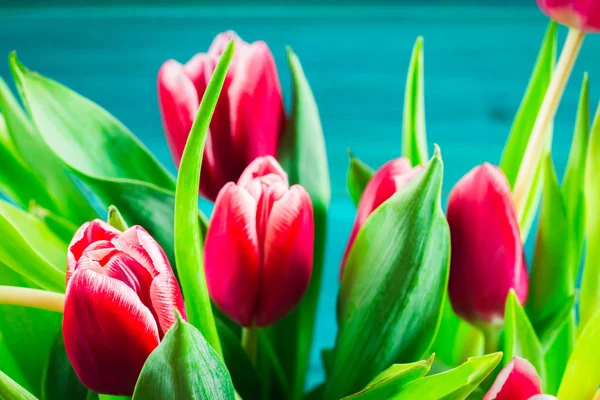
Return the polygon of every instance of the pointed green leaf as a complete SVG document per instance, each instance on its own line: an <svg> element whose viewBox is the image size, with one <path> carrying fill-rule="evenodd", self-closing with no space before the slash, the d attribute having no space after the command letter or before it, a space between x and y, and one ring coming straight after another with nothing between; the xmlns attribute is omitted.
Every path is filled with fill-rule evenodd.
<svg viewBox="0 0 600 400"><path fill-rule="evenodd" d="M59 331L52 347L44 373L42 384L42 400L64 399L75 400L86 400L89 391L79 380L66 354L62 332L63 331Z"/></svg>
<svg viewBox="0 0 600 400"><path fill-rule="evenodd" d="M514 186L529 139L534 124L550 81L556 58L557 27L555 22L550 22L526 91L514 121L501 158L500 165L508 180L511 187ZM541 180L535 178L526 201L527 207L519 218L522 240L526 240L536 211L541 189ZM544 176L539 173L539 177Z"/></svg>
<svg viewBox="0 0 600 400"><path fill-rule="evenodd" d="M349 195L356 206L358 206L364 190L372 177L375 171L366 164L357 158L349 151L349 165L347 179L347 184Z"/></svg>
<svg viewBox="0 0 600 400"><path fill-rule="evenodd" d="M186 322L178 315L177 321L168 331L158 347L151 353L143 367L134 391L133 400L174 399L195 399L234 400L234 388L228 371L218 355L196 328ZM231 57L231 50L229 55L222 58Z"/></svg>
<svg viewBox="0 0 600 400"><path fill-rule="evenodd" d="M25 162L34 175L33 180L38 182L42 185L44 190L31 193L35 201L53 212L78 224L94 218L97 215L89 201L74 181L61 161L53 153L45 143L21 108L4 81L0 78L0 108L4 116L10 137L19 155Z"/></svg>
<svg viewBox="0 0 600 400"><path fill-rule="evenodd" d="M429 372L434 356L432 355L428 360L424 360L408 364L396 364L382 372L376 377L361 391L344 399L363 400L374 400L387 399L398 393L401 387L410 382L416 379L421 378Z"/></svg>
<svg viewBox="0 0 600 400"><path fill-rule="evenodd" d="M574 301L574 296L561 311L560 309L553 322L541 337L542 344L545 349L545 364L546 370L544 386L546 393L555 395L558 390L571 353L575 342L575 314L573 309Z"/></svg>
<svg viewBox="0 0 600 400"><path fill-rule="evenodd" d="M600 106L599 104L590 135L585 170L585 183L584 187L585 201L585 228L587 244L579 304L580 318L578 329L583 330L586 324L600 308L600 174L597 173L600 169Z"/></svg>
<svg viewBox="0 0 600 400"><path fill-rule="evenodd" d="M585 228L584 223L584 201L585 167L590 125L589 94L589 86L587 72L584 76L580 96L572 144L563 182L562 192L572 232L574 236L573 242L574 262L578 264L571 267L574 282L576 280L579 272L579 265L583 248Z"/></svg>
<svg viewBox="0 0 600 400"><path fill-rule="evenodd" d="M425 122L424 83L423 72L424 74L423 37L418 37L414 45L410 63L406 82L403 119L402 150L402 155L408 158L413 166L427 163L428 155Z"/></svg>
<svg viewBox="0 0 600 400"><path fill-rule="evenodd" d="M162 245L169 258L173 260L173 246L174 196L175 180L134 135L116 119L99 106L58 83L26 69L13 55L11 59L11 66L26 105L39 132L53 152L98 196L106 208L113 203L131 224L140 224Z"/></svg>
<svg viewBox="0 0 600 400"><path fill-rule="evenodd" d="M544 187L539 229L536 240L527 305L527 311L534 325L553 314L573 295L575 286L573 269L577 269L579 261L575 256L573 227L570 223L567 211L550 156L544 157L545 168Z"/></svg>
<svg viewBox="0 0 600 400"><path fill-rule="evenodd" d="M203 262L201 229L199 224L198 197L198 189L200 181L200 172L206 137L211 119L234 52L234 42L230 41L226 49L222 54L203 96L197 115L193 124L182 156L176 189L175 218L175 254L188 317L191 324L198 328L217 353L221 355L221 349L204 274Z"/></svg>
<svg viewBox="0 0 600 400"><path fill-rule="evenodd" d="M504 320L504 366L516 356L524 358L530 361L544 382L545 369L544 352L543 348L536 334L534 329L521 306L512 288L507 297Z"/></svg>
<svg viewBox="0 0 600 400"><path fill-rule="evenodd" d="M570 357L557 397L561 400L587 400L593 398L598 388L600 380L600 351L600 313L597 312L595 316L590 319L579 336L576 344Z"/></svg>
<svg viewBox="0 0 600 400"><path fill-rule="evenodd" d="M325 142L318 109L314 96L299 60L295 53L288 46L287 53L292 81L292 110L278 150L278 159L288 175L290 184L300 184L306 189L313 203L315 233L314 244L313 267L310 285L299 306L287 317L271 329L275 347L282 365L290 381L294 398L299 398L303 393L305 377L311 352L311 348L318 298L320 291L325 251L327 212L331 197L330 177Z"/></svg>
<svg viewBox="0 0 600 400"><path fill-rule="evenodd" d="M37 400L37 398L14 381L7 375L0 370L0 398L7 400Z"/></svg>
<svg viewBox="0 0 600 400"><path fill-rule="evenodd" d="M128 229L128 225L119 211L118 208L111 204L108 208L108 213L107 222L112 226L120 231L124 231Z"/></svg>
<svg viewBox="0 0 600 400"><path fill-rule="evenodd" d="M338 398L360 390L374 377L394 362L410 362L422 359L432 344L437 330L448 276L449 250L449 229L441 207L441 190L443 167L438 148L425 170L371 214L357 236L347 261L339 296L339 329L335 347L331 373L327 388L327 398Z"/></svg>
<svg viewBox="0 0 600 400"><path fill-rule="evenodd" d="M389 398L392 400L435 399L454 400L465 399L494 369L498 365L502 358L502 353L495 353L487 355L471 358L466 362L458 367L448 371L414 380L401 387L399 392L394 396Z"/></svg>

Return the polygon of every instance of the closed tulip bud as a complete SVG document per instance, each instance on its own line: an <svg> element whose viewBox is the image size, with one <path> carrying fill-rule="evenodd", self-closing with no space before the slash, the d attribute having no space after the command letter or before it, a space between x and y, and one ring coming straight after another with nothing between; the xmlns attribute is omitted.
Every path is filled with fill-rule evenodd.
<svg viewBox="0 0 600 400"><path fill-rule="evenodd" d="M363 193L358 206L357 213L354 223L343 257L340 270L340 281L343 275L344 267L354 241L360 230L370 214L388 199L398 191L409 181L421 171L422 166L411 167L410 161L406 157L401 157L387 162L375 173L367 185Z"/></svg>
<svg viewBox="0 0 600 400"><path fill-rule="evenodd" d="M588 32L600 32L600 0L537 0L537 4L543 12L556 21L567 26Z"/></svg>
<svg viewBox="0 0 600 400"><path fill-rule="evenodd" d="M168 60L162 66L158 74L158 94L161 113L168 143L175 161L179 164L191 127L197 113L199 105L218 60L230 39L235 40L235 51L211 123L205 147L201 173L201 195L213 201L222 187L228 182L237 180L247 165L257 157L276 154L278 143L285 125L285 114L282 93L274 59L266 43L260 41L248 44L231 31L217 35L207 53L199 53L183 66L175 60Z"/></svg>
<svg viewBox="0 0 600 400"><path fill-rule="evenodd" d="M527 400L541 394L541 380L534 366L528 360L519 357L515 357L501 370L492 386L482 400ZM535 398L543 399L544 397L537 397Z"/></svg>
<svg viewBox="0 0 600 400"><path fill-rule="evenodd" d="M185 318L185 310L181 292L168 260L158 243L141 227L134 226L122 232L99 220L84 224L76 233L68 249L67 283L63 324L63 331L66 353L81 382L94 392L115 395L131 395L142 367L150 353L155 349L166 332L175 323L175 309Z"/></svg>
<svg viewBox="0 0 600 400"><path fill-rule="evenodd" d="M230 182L223 187L217 198L206 236L205 249L205 272L209 292L216 305L235 322L245 327L255 326L262 327L273 324L285 316L298 304L307 288L311 276L313 257L314 228L312 204L309 195L301 185L288 186L287 176L272 156L259 157L247 167L236 184Z"/></svg>
<svg viewBox="0 0 600 400"><path fill-rule="evenodd" d="M449 283L449 294L452 305L457 314L470 322L498 325L503 321L505 302L510 289L514 289L518 299L523 305L528 295L528 278L519 228L508 182L499 168L486 163L473 169L458 182L450 193L447 210L447 215L451 236L451 259Z"/></svg>

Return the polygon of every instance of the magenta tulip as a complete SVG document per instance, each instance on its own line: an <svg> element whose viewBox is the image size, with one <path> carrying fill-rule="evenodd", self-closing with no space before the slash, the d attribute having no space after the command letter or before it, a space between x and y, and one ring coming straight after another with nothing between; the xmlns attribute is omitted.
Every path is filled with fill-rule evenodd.
<svg viewBox="0 0 600 400"><path fill-rule="evenodd" d="M158 75L158 93L161 113L167 139L175 162L179 164L188 135L210 78L220 56L231 39L235 39L235 51L210 127L205 149L201 173L200 194L213 201L222 187L228 182L237 180L247 165L257 157L276 154L277 146L285 125L285 114L282 93L274 59L266 43L260 41L248 44L231 31L217 35L207 53L199 53L183 66L175 60L168 60L162 66Z"/></svg>
<svg viewBox="0 0 600 400"><path fill-rule="evenodd" d="M537 4L543 12L556 21L567 26L587 32L600 32L600 0L537 0Z"/></svg>
<svg viewBox="0 0 600 400"><path fill-rule="evenodd" d="M474 323L498 324L503 321L505 302L510 289L514 289L521 304L525 302L528 292L528 278L520 232L508 182L499 168L486 163L473 169L456 184L449 196L447 216L451 234L451 260L449 284L449 294L452 305L456 313L465 319Z"/></svg>
<svg viewBox="0 0 600 400"><path fill-rule="evenodd" d="M185 318L185 310L181 292L168 260L158 243L141 226L133 226L123 233L98 219L84 224L76 233L69 247L67 271L67 283L63 324L63 331L66 353L81 382L94 392L116 395L131 395L142 367L150 353L155 349L166 332L175 323L175 309Z"/></svg>
<svg viewBox="0 0 600 400"><path fill-rule="evenodd" d="M263 327L273 324L285 316L299 303L309 283L312 271L314 232L312 203L308 194L302 186L296 185L289 187L287 176L272 156L258 157L244 171L237 184L230 182L223 187L217 198L207 233L205 245L205 271L209 292L216 305L235 322L246 327L254 326Z"/></svg>
<svg viewBox="0 0 600 400"><path fill-rule="evenodd" d="M340 281L342 278L345 264L351 248L362 226L365 222L370 214L389 198L398 191L422 169L421 165L412 168L410 162L406 157L401 157L387 162L375 173L367 185L363 193L359 203L357 213L351 233L343 257L340 270Z"/></svg>
<svg viewBox="0 0 600 400"><path fill-rule="evenodd" d="M515 357L501 370L492 386L482 400L527 400L542 393L541 388L541 380L537 373L535 368L528 360L519 357Z"/></svg>

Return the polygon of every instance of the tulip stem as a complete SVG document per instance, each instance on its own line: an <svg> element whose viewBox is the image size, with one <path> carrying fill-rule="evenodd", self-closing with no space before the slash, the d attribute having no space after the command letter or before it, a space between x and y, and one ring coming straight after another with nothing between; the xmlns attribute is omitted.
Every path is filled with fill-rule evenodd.
<svg viewBox="0 0 600 400"><path fill-rule="evenodd" d="M553 120L584 39L585 33L575 28L570 28L557 65L552 77L533 127L519 170L513 190L513 196L518 216L520 221L524 214L526 207L529 192L533 182L537 167L546 147L550 133L550 125Z"/></svg>
<svg viewBox="0 0 600 400"><path fill-rule="evenodd" d="M257 352L258 332L258 328L254 325L250 327L244 327L242 330L242 335L241 344L247 353L251 360L254 366L255 364L256 366Z"/></svg>
<svg viewBox="0 0 600 400"><path fill-rule="evenodd" d="M500 335L502 331L502 325L492 325L482 324L478 326L484 336L485 344L485 354L490 354L499 351L500 339Z"/></svg>
<svg viewBox="0 0 600 400"><path fill-rule="evenodd" d="M27 288L8 286L0 286L0 304L12 305L30 307L63 313L64 307L65 295L63 294L42 290Z"/></svg>

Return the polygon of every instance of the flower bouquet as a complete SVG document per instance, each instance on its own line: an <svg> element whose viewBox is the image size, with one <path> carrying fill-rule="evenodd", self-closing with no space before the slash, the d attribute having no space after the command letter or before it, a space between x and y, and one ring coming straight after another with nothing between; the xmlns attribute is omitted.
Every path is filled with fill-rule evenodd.
<svg viewBox="0 0 600 400"><path fill-rule="evenodd" d="M474 166L453 188L442 211L443 149L428 150L425 129L422 38L416 41L408 70L402 128L402 155L375 170L350 153L347 188L358 210L345 253L341 254L335 347L322 351L323 383L305 390L317 303L322 282L328 209L331 193L325 143L316 102L297 55L287 49L293 88L291 111L287 114L273 56L264 42L247 43L230 31L218 35L207 52L198 54L184 65L170 59L158 72L158 98L167 140L179 171L175 179L128 129L98 105L54 81L28 70L12 53L9 60L20 101L0 79L0 256L0 397L6 400L53 399L386 399L587 400L600 398L600 116L591 124L587 74L583 80L569 159L560 183L551 156L552 122L586 32L600 31L600 1L538 0L541 10L570 29L557 63L557 24L551 21L499 163ZM532 262L527 262L523 248L537 215L539 219ZM198 210L198 194L215 203L210 218Z"/></svg>

